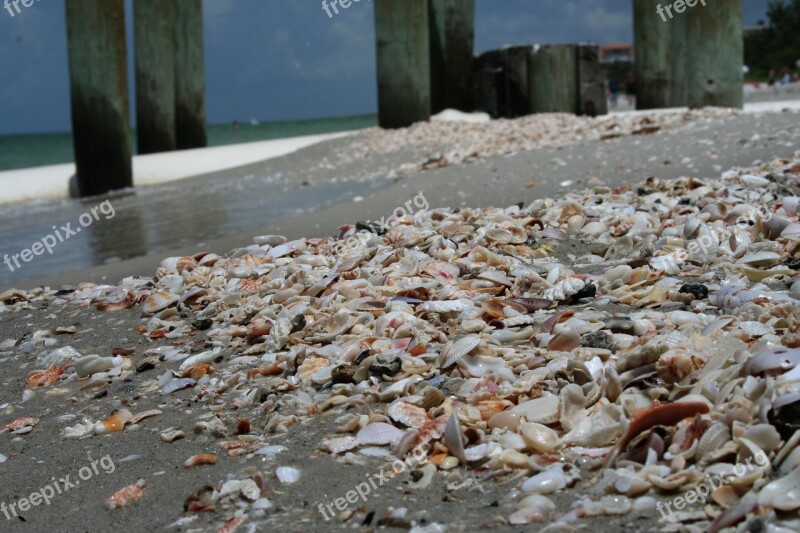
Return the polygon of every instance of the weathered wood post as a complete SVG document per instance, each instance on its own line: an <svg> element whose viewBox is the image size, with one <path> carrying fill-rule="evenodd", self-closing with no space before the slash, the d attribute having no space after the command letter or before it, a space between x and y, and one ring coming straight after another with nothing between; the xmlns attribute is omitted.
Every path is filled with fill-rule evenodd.
<svg viewBox="0 0 800 533"><path fill-rule="evenodd" d="M80 196L100 195L109 191L133 186L128 92L124 10L124 0L66 0L67 39L70 75L71 105L74 151L77 170L78 192Z"/></svg>
<svg viewBox="0 0 800 533"><path fill-rule="evenodd" d="M531 113L551 112L578 113L578 71L577 49L576 45L564 44L558 45L536 45L529 53L529 82Z"/></svg>
<svg viewBox="0 0 800 533"><path fill-rule="evenodd" d="M683 107L688 106L687 85L687 36L686 32L688 17L685 13L683 16L675 17L670 23L670 68L669 107Z"/></svg>
<svg viewBox="0 0 800 533"><path fill-rule="evenodd" d="M532 46L514 46L500 49L504 73L504 83L506 107L505 117L513 118L527 115L533 112L531 102L529 63Z"/></svg>
<svg viewBox="0 0 800 533"><path fill-rule="evenodd" d="M636 109L666 108L671 106L671 87L673 74L671 59L671 33L674 20L667 20L662 7L661 16L658 10L664 0L633 0L634 50L635 57L634 66L636 81Z"/></svg>
<svg viewBox="0 0 800 533"><path fill-rule="evenodd" d="M607 101L605 91L605 72L600 68L599 59L599 46L595 44L579 44L577 48L578 90L578 114L593 116L605 115L608 111Z"/></svg>
<svg viewBox="0 0 800 533"><path fill-rule="evenodd" d="M477 108L487 113L493 118L505 117L505 80L501 55L497 50L484 52L474 60L474 75L476 83L475 92L475 100Z"/></svg>
<svg viewBox="0 0 800 533"><path fill-rule="evenodd" d="M379 124L382 128L397 128L409 126L415 122L429 120L431 112L430 34L428 20L428 0L375 0L375 15Z"/></svg>
<svg viewBox="0 0 800 533"><path fill-rule="evenodd" d="M717 106L742 108L744 103L743 86L744 47L743 40L743 17L742 0L715 0L704 5L699 4L687 10L686 33L686 45L688 77L687 90L689 107Z"/></svg>
<svg viewBox="0 0 800 533"><path fill-rule="evenodd" d="M450 108L466 111L472 111L474 106L473 97L473 62L475 11L475 0L430 0L429 18L430 30L432 112L437 113L445 109Z"/></svg>
<svg viewBox="0 0 800 533"><path fill-rule="evenodd" d="M137 127L138 153L143 154L172 151L176 149L175 82L175 64L173 14L173 2L160 0L134 0L134 23L136 79Z"/></svg>
<svg viewBox="0 0 800 533"><path fill-rule="evenodd" d="M201 0L170 0L174 5L175 85L176 129L177 149L201 148L207 146L204 58L203 21Z"/></svg>

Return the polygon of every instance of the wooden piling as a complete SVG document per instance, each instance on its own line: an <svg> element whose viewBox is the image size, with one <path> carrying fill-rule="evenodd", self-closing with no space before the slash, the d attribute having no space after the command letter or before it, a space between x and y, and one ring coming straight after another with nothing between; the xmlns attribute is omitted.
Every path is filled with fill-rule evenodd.
<svg viewBox="0 0 800 533"><path fill-rule="evenodd" d="M78 192L80 196L98 195L114 190L133 186L127 71L124 0L67 0L65 5L67 28L67 44L69 60L73 139L77 176Z"/></svg>
<svg viewBox="0 0 800 533"><path fill-rule="evenodd" d="M686 15L687 91L689 108L699 108L705 106L716 106L742 108L744 103L743 86L744 47L743 42L743 17L742 0L715 0L704 6L700 4L688 9Z"/></svg>
<svg viewBox="0 0 800 533"><path fill-rule="evenodd" d="M135 45L137 125L138 154L145 154L176 150L175 81L175 63L173 17L173 5L172 1L154 0L133 0Z"/></svg>
<svg viewBox="0 0 800 533"><path fill-rule="evenodd" d="M437 113L448 108L464 111L472 111L474 106L473 67L474 51L475 0L430 0L429 11L431 66L431 98L432 112Z"/></svg>
<svg viewBox="0 0 800 533"><path fill-rule="evenodd" d="M201 0L170 0L174 5L174 30L175 104L176 138L178 150L207 147L207 145L203 24L203 17Z"/></svg>
<svg viewBox="0 0 800 533"><path fill-rule="evenodd" d="M535 46L529 54L529 84L531 113L551 112L577 113L579 108L577 46L568 44Z"/></svg>
<svg viewBox="0 0 800 533"><path fill-rule="evenodd" d="M430 38L427 0L374 0L375 20L378 94L379 125L384 128L399 128L408 126L418 121L429 120L431 113L431 91Z"/></svg>
<svg viewBox="0 0 800 533"><path fill-rule="evenodd" d="M671 107L671 86L674 74L683 74L673 72L671 60L671 33L674 20L665 20L659 13L658 8L664 0L633 0L634 32L634 50L635 58L634 67L636 79L636 109L650 109Z"/></svg>
<svg viewBox="0 0 800 533"><path fill-rule="evenodd" d="M605 115L608 111L607 100L605 92L605 72L600 68L599 59L599 46L595 44L578 44L577 49L578 93L578 113L582 115L594 116Z"/></svg>

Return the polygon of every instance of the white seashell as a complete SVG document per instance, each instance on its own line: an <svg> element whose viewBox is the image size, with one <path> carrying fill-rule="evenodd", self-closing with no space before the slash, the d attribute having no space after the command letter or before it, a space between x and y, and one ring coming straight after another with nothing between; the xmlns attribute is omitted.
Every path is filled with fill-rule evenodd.
<svg viewBox="0 0 800 533"><path fill-rule="evenodd" d="M468 355L457 361L458 367L468 375L472 377L483 377L489 375L496 375L508 381L514 380L514 373L506 366L505 362L502 358L482 355Z"/></svg>
<svg viewBox="0 0 800 533"><path fill-rule="evenodd" d="M752 337L758 337L774 333L773 332L773 329L765 324L759 322L753 321L743 321L738 324L738 328L749 336Z"/></svg>
<svg viewBox="0 0 800 533"><path fill-rule="evenodd" d="M720 449L726 442L730 441L731 435L730 431L726 424L720 422L716 422L710 426L700 438L696 451L696 456L701 460L710 454Z"/></svg>
<svg viewBox="0 0 800 533"><path fill-rule="evenodd" d="M761 423L748 427L743 436L743 438L747 439L752 442L762 450L770 452L778 448L781 442L781 436L772 424L765 424Z"/></svg>
<svg viewBox="0 0 800 533"><path fill-rule="evenodd" d="M403 436L404 432L392 425L382 422L377 422L368 425L360 430L356 435L356 439L363 445L384 445L397 443Z"/></svg>
<svg viewBox="0 0 800 533"><path fill-rule="evenodd" d="M444 436L444 441L445 445L453 456L457 458L461 462L465 464L467 463L463 442L463 437L457 415L457 411L455 408L451 414L446 426Z"/></svg>
<svg viewBox="0 0 800 533"><path fill-rule="evenodd" d="M604 273L604 278L610 283L619 286L627 284L632 278L633 269L627 265L619 265Z"/></svg>
<svg viewBox="0 0 800 533"><path fill-rule="evenodd" d="M144 313L150 315L154 314L178 303L180 299L179 295L161 290L163 291L158 291L150 295L143 304L142 308Z"/></svg>
<svg viewBox="0 0 800 533"><path fill-rule="evenodd" d="M295 483L299 480L301 476L301 472L297 469L292 467L284 467L277 467L275 471L276 476L282 483L287 484L291 484Z"/></svg>
<svg viewBox="0 0 800 533"><path fill-rule="evenodd" d="M161 394L163 395L167 395L180 390L193 387L198 383L194 380L189 378L181 378L179 379L174 379L162 387Z"/></svg>
<svg viewBox="0 0 800 533"><path fill-rule="evenodd" d="M773 265L779 261L781 257L780 254L773 252L751 252L744 255L743 257L736 261L736 264L745 264L764 267Z"/></svg>
<svg viewBox="0 0 800 533"><path fill-rule="evenodd" d="M792 472L785 476L771 482L762 488L758 495L757 500L758 504L763 506L785 511L792 511L800 508L800 468L796 468Z"/></svg>
<svg viewBox="0 0 800 533"><path fill-rule="evenodd" d="M749 174L746 174L739 177L741 183L755 187L762 187L769 184L770 182L769 180L763 177L753 175Z"/></svg>
<svg viewBox="0 0 800 533"><path fill-rule="evenodd" d="M197 354L186 359L180 366L180 370L185 370L191 367L199 364L210 363L219 357L221 353L221 348L218 348Z"/></svg>
<svg viewBox="0 0 800 533"><path fill-rule="evenodd" d="M567 486L568 480L562 469L561 465L554 467L539 473L527 479L522 485L521 490L526 493L551 494L564 488Z"/></svg>
<svg viewBox="0 0 800 533"><path fill-rule="evenodd" d="M464 304L456 300L451 300L449 301L427 301L417 307L419 311L440 313L459 312L464 310Z"/></svg>
<svg viewBox="0 0 800 533"><path fill-rule="evenodd" d="M439 356L438 360L440 368L448 368L448 367L473 350L480 344L480 336L474 334L470 334L463 337L454 342L450 340Z"/></svg>
<svg viewBox="0 0 800 533"><path fill-rule="evenodd" d="M557 396L551 395L529 400L510 409L512 413L525 417L528 422L534 422L542 424L547 424L556 422L559 418L560 402Z"/></svg>
<svg viewBox="0 0 800 533"><path fill-rule="evenodd" d="M560 447L560 440L558 433L548 427L541 424L530 422L525 422L520 424L520 432L526 444L532 449L540 453L551 453Z"/></svg>
<svg viewBox="0 0 800 533"><path fill-rule="evenodd" d="M387 408L387 415L393 420L401 423L409 427L419 428L429 421L425 409L402 401L395 401Z"/></svg>
<svg viewBox="0 0 800 533"><path fill-rule="evenodd" d="M585 287L586 282L578 278L568 278L556 283L554 287L546 289L543 293L543 298L554 301L563 301L576 294Z"/></svg>

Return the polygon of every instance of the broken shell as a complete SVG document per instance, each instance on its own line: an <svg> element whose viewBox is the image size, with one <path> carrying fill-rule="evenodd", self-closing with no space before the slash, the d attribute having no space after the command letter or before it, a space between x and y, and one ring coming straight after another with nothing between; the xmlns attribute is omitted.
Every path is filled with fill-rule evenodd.
<svg viewBox="0 0 800 533"><path fill-rule="evenodd" d="M114 509L126 507L135 502L141 499L146 482L142 479L141 479L136 482L123 488L116 492L105 501L106 507L112 510Z"/></svg>
<svg viewBox="0 0 800 533"><path fill-rule="evenodd" d="M201 465L212 465L216 464L217 460L216 454L208 453L198 454L194 455L189 458L184 462L184 466L188 468Z"/></svg>

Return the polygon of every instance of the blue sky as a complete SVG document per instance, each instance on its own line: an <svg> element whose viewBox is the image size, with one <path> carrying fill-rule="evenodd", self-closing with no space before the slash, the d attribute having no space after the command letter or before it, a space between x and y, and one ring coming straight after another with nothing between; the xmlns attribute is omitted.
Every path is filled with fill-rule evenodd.
<svg viewBox="0 0 800 533"><path fill-rule="evenodd" d="M210 122L228 122L234 119L284 120L372 113L377 109L372 0L363 0L330 19L317 0L204 0L205 17L207 100L208 115ZM40 0L13 18L2 8L0 14L0 134L68 130L70 126L64 0ZM477 0L476 47L478 52L510 44L592 41L600 43L632 41L631 0ZM764 17L768 0L744 0L746 25ZM132 55L131 0L126 0L129 48ZM133 101L132 75L129 79Z"/></svg>

